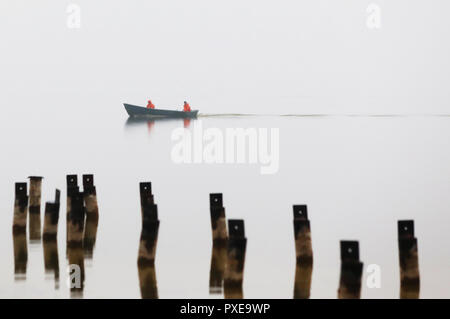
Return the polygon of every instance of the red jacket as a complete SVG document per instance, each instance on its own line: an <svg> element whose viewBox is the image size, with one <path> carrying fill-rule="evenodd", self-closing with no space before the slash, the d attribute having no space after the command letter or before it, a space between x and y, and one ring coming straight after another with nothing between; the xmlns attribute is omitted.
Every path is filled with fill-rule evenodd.
<svg viewBox="0 0 450 319"><path fill-rule="evenodd" d="M147 108L154 109L155 107L151 101L149 99L147 106Z"/></svg>

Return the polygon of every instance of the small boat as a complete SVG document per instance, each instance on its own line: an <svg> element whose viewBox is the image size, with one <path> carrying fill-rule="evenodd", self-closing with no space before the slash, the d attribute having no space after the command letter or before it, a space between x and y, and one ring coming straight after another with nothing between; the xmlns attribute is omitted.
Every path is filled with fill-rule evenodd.
<svg viewBox="0 0 450 319"><path fill-rule="evenodd" d="M130 117L156 118L196 118L199 110L193 110L189 112L181 111L170 110L156 109L152 109L140 106L133 105L124 103L125 108Z"/></svg>

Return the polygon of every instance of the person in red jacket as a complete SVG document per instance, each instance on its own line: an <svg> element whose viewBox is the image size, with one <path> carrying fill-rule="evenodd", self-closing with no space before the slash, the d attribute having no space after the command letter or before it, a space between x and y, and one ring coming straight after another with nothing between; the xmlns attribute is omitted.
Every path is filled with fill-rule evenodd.
<svg viewBox="0 0 450 319"><path fill-rule="evenodd" d="M184 107L183 111L186 112L190 112L191 110L190 106L185 100L184 102Z"/></svg>
<svg viewBox="0 0 450 319"><path fill-rule="evenodd" d="M152 100L148 100L147 108L152 109L156 108L155 107L155 105L150 101Z"/></svg>

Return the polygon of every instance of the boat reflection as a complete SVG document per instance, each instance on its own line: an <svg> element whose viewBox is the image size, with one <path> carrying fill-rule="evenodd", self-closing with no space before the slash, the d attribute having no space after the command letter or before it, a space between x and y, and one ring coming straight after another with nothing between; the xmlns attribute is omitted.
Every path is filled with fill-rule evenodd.
<svg viewBox="0 0 450 319"><path fill-rule="evenodd" d="M126 120L125 125L125 129L128 129L133 127L146 126L147 128L148 133L151 133L154 129L157 121L158 122L183 122L183 127L185 128L189 128L191 124L191 120L192 121L196 120L196 118L191 119L191 118L182 119L178 118L153 118L151 119L143 117L130 117Z"/></svg>

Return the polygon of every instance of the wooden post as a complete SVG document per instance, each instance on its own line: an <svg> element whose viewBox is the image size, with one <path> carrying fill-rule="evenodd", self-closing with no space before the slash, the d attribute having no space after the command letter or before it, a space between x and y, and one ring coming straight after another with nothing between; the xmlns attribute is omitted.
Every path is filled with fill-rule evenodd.
<svg viewBox="0 0 450 319"><path fill-rule="evenodd" d="M44 264L46 273L54 273L55 285L57 289L59 286L59 260L57 240L57 232L59 216L60 202L60 192L57 188L55 196L55 200L53 203L49 202L46 203L45 208L44 220L43 237Z"/></svg>
<svg viewBox="0 0 450 319"><path fill-rule="evenodd" d="M76 191L72 191L70 195L70 213L68 217L68 226L67 249L68 265L77 265L80 270L80 286L71 287L71 293L72 297L77 297L82 295L84 287L84 280L85 278L84 263L83 237L85 221L85 217L84 196L82 192Z"/></svg>
<svg viewBox="0 0 450 319"><path fill-rule="evenodd" d="M211 258L210 277L210 281L209 285L211 294L221 294L223 291L223 284L225 271L227 260L227 241L228 237L226 224L225 209L223 206L223 195L220 193L210 193L210 212L213 242Z"/></svg>
<svg viewBox="0 0 450 319"><path fill-rule="evenodd" d="M14 266L15 280L21 280L25 279L26 275L28 255L26 234L27 222L28 206L27 183L15 183L15 194L14 209L12 233L13 233L14 261Z"/></svg>
<svg viewBox="0 0 450 319"><path fill-rule="evenodd" d="M71 212L72 204L72 197L78 194L79 190L78 183L78 179L77 175L66 175L67 190L66 209L66 243L68 246L69 240L68 241L69 229L69 217Z"/></svg>
<svg viewBox="0 0 450 319"><path fill-rule="evenodd" d="M363 267L363 263L359 259L359 245L358 241L340 241L341 261L341 268L340 281L338 293L338 299L359 299L361 292L361 282Z"/></svg>
<svg viewBox="0 0 450 319"><path fill-rule="evenodd" d="M312 276L313 258L310 222L308 219L307 205L294 205L293 208L294 222L293 220L294 228L294 233L296 252L296 269L294 289L294 299L306 299L310 297L311 281Z"/></svg>
<svg viewBox="0 0 450 319"><path fill-rule="evenodd" d="M399 253L400 275L401 284L400 295L400 299L415 299L419 298L420 290L420 279L418 259L418 252L417 239L414 234L414 220L400 220L398 223L398 237Z"/></svg>
<svg viewBox="0 0 450 319"><path fill-rule="evenodd" d="M151 182L141 182L140 185L140 189L141 209L141 213L143 214L144 207L150 206L154 204L154 197L152 193L152 189Z"/></svg>
<svg viewBox="0 0 450 319"><path fill-rule="evenodd" d="M138 260L138 265L153 264L155 259L157 242L159 227L159 222L157 212L157 205L151 205L144 207L143 214L143 220L140 241L139 253Z"/></svg>
<svg viewBox="0 0 450 319"><path fill-rule="evenodd" d="M86 209L86 222L84 234L83 245L85 254L85 258L92 258L94 246L95 246L97 230L98 226L99 215L98 204L97 199L96 188L94 184L94 176L90 174L84 174L83 179L84 202Z"/></svg>
<svg viewBox="0 0 450 319"><path fill-rule="evenodd" d="M210 210L212 233L213 241L221 241L223 242L227 240L227 233L225 213L225 209L223 206L223 195L220 193L211 193L210 196Z"/></svg>
<svg viewBox="0 0 450 319"><path fill-rule="evenodd" d="M27 222L28 206L27 183L15 183L15 199L14 203L13 226L13 234L26 233Z"/></svg>
<svg viewBox="0 0 450 319"><path fill-rule="evenodd" d="M29 237L30 241L37 242L41 240L41 218L40 214L41 208L41 197L42 181L42 177L36 176L29 176L30 182L29 207Z"/></svg>
<svg viewBox="0 0 450 319"><path fill-rule="evenodd" d="M227 264L225 269L224 290L225 298L233 298L231 299L243 298L242 286L243 282L243 276L245 261L246 248L247 240L245 236L244 221L242 220L236 220L230 219L228 222L228 227L229 233L227 247Z"/></svg>
<svg viewBox="0 0 450 319"><path fill-rule="evenodd" d="M140 283L141 297L146 299L149 298L158 298L158 293L155 269L155 259L158 235L159 227L160 222L158 218L158 212L157 207L154 203L151 187L151 183L148 182L140 183L141 210L142 220L142 228L139 247L138 258L138 271Z"/></svg>
<svg viewBox="0 0 450 319"><path fill-rule="evenodd" d="M43 241L56 241L57 237L57 231L59 218L60 200L60 192L57 188L55 195L55 202L47 202L45 206L44 220L43 235Z"/></svg>
<svg viewBox="0 0 450 319"><path fill-rule="evenodd" d="M70 213L68 217L68 246L78 246L82 247L83 236L85 220L85 209L83 199L83 193L79 192L71 193L70 200L71 204L70 209Z"/></svg>

